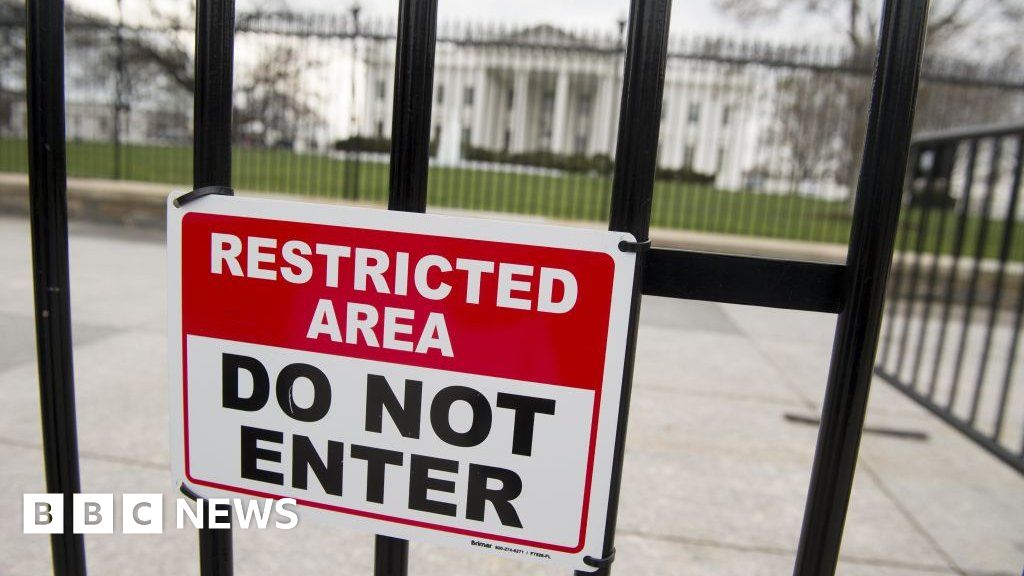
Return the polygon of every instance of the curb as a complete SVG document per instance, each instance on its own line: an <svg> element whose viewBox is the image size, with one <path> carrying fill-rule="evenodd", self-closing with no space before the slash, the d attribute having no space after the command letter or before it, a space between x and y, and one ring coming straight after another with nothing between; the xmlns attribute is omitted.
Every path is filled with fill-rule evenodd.
<svg viewBox="0 0 1024 576"><path fill-rule="evenodd" d="M187 191L188 186L98 179L68 178L67 183L68 219L151 230L164 230L166 225L166 197L174 190ZM729 254L841 264L845 262L846 247L842 245L761 238L654 228L650 234L656 247ZM28 215L28 179L25 173L0 173L0 213ZM449 208L434 208L431 213L523 221L578 227L593 227L598 224L591 222L569 221L525 215L469 211ZM1008 262L1005 267L1002 306L1011 306L1024 286L1024 262ZM980 267L977 288L979 302L990 302L999 266L996 260L983 260ZM377 204L239 190L239 195L379 208L383 205ZM935 286L923 281L918 281L918 298L928 298L936 287L944 287L953 266L953 257L943 256L939 258ZM965 291L973 271L973 261L964 256L956 269L958 292ZM915 264L914 254L895 254L892 271L912 271ZM931 260L928 254L920 264L920 280L925 280L931 268Z"/></svg>

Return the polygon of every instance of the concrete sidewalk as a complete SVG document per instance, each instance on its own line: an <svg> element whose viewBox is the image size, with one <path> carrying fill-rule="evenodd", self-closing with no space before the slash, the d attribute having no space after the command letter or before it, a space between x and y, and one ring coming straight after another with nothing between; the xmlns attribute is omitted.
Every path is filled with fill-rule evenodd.
<svg viewBox="0 0 1024 576"><path fill-rule="evenodd" d="M614 571L631 576L673 574L757 576L791 574L817 429L785 418L818 416L835 319L828 315L648 298L644 302ZM925 440L865 434L842 554L840 574L905 576L925 574L1019 575L1024 564L1024 479L878 380L871 399L868 426L923 432ZM168 503L176 495L170 483L168 441L165 252L160 231L128 231L81 224L72 226L71 267L79 431L84 492L164 492ZM0 383L5 409L0 422L0 513L0 575L42 575L50 570L48 537L21 535L21 494L44 491L33 328L30 253L27 221L0 216ZM236 573L240 574L371 574L372 536L306 522L294 531L236 531ZM101 535L86 538L90 573L117 576L198 574L196 532L174 530L171 518L163 536ZM411 575L503 575L564 573L533 565L414 543L411 552Z"/></svg>

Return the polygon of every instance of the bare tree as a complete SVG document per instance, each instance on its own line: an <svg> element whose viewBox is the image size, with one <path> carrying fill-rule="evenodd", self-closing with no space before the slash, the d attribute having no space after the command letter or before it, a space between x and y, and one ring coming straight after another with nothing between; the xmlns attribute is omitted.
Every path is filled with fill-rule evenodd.
<svg viewBox="0 0 1024 576"><path fill-rule="evenodd" d="M236 82L233 129L236 142L250 145L284 147L290 148L296 143L304 128L308 128L322 120L317 112L316 97L303 78L304 73L318 65L299 48L290 44L275 44L264 47L254 63L241 71Z"/></svg>
<svg viewBox="0 0 1024 576"><path fill-rule="evenodd" d="M117 22L79 10L68 21L68 45L73 49L78 68L89 71L89 77L81 81L99 88L117 86L117 74L122 76L121 91L126 85L131 94L126 97L136 103L147 102L159 109L168 109L172 117L186 117L182 107L194 93L195 83L194 36L195 2L173 5L150 0L145 27L118 26ZM296 142L300 127L309 127L319 120L313 95L302 79L303 71L315 65L302 46L288 46L271 39L258 45L256 60L247 63L241 58L235 67L234 137L251 145L278 146ZM281 0L269 0L263 4L280 12ZM5 3L17 3L21 0L0 0ZM121 39L120 44L114 41L118 33Z"/></svg>
<svg viewBox="0 0 1024 576"><path fill-rule="evenodd" d="M772 118L761 136L768 145L778 146L786 151L792 189L795 193L800 182L811 182L823 185L830 182L841 184L846 182L850 172L850 157L847 148L855 122L852 114L842 112L855 105L858 92L850 83L856 80L840 74L820 71L797 71L782 75L776 79Z"/></svg>
<svg viewBox="0 0 1024 576"><path fill-rule="evenodd" d="M996 56L1009 62L1015 62L1014 57L1019 56L1024 45L1024 34L1019 33L1024 19L1024 4L1019 0L932 0L927 29L928 51L934 55L962 57L981 53L988 59ZM875 44L881 0L715 0L719 10L744 22L773 22L787 16L827 22L843 37L854 52L870 52Z"/></svg>
<svg viewBox="0 0 1024 576"><path fill-rule="evenodd" d="M168 3L159 3L154 0L149 0L149 19L153 24L148 28L158 30L159 35L142 31L128 35L125 42L126 59L132 66L131 75L140 79L157 73L167 80L172 88L189 95L193 94L195 85L194 70L194 28L196 9L194 1L186 3L184 10L173 11L167 8Z"/></svg>
<svg viewBox="0 0 1024 576"><path fill-rule="evenodd" d="M11 127L15 103L24 100L26 86L25 79L26 52L25 47L26 8L24 0L0 0L0 128ZM93 84L100 84L111 77L111 68L108 64L108 59L97 47L109 43L104 30L111 29L112 25L107 19L96 16L73 5L65 6L66 41L67 49L93 70L86 80Z"/></svg>
<svg viewBox="0 0 1024 576"><path fill-rule="evenodd" d="M775 113L767 135L786 152L792 172L799 178L813 177L819 180L829 176L853 190L865 132L863 115L868 103L870 60L875 46L881 0L715 0L719 8L743 22L813 19L830 23L845 40L848 48L843 59L847 67L858 72L829 78L824 74L815 74L813 90L809 90L791 77L784 77L777 82L773 98ZM993 75L1012 76L1019 63L1013 55L1020 55L1024 37L1019 31L1024 22L1024 2L1020 0L933 0L928 23L928 54L934 63L939 58L957 65L958 75L974 75L978 68L961 61L966 57L984 56ZM1021 90L1008 90L924 80L920 85L915 123L918 127L937 128L991 122L1006 118L1015 107L1012 102L1021 98Z"/></svg>
<svg viewBox="0 0 1024 576"><path fill-rule="evenodd" d="M127 59L137 67L133 74L144 78L147 72L156 72L170 80L174 87L189 95L194 92L194 26L196 19L196 0L188 0L185 5L158 0L148 0L147 19L150 24L148 29L162 31L162 34L136 34L126 41ZM287 4L284 0L258 0L249 13L269 12L288 13Z"/></svg>
<svg viewBox="0 0 1024 576"><path fill-rule="evenodd" d="M16 80L24 77L25 54L24 43L25 8L21 0L0 0L0 129L10 128L13 118L14 104L24 98L24 83Z"/></svg>

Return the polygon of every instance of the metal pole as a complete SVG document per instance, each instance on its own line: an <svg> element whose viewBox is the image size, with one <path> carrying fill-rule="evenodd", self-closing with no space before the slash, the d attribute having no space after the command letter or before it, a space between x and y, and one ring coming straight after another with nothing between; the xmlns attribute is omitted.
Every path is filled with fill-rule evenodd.
<svg viewBox="0 0 1024 576"><path fill-rule="evenodd" d="M360 33L359 18L361 8L357 2L350 9L352 17L353 32L352 41L352 59L350 119L351 138L356 144L354 151L354 162L350 172L352 176L350 193L352 198L358 200L360 196L359 184L360 152L359 148L361 132L358 125L358 119L356 105L356 98L357 92L356 85L359 48L359 37Z"/></svg>
<svg viewBox="0 0 1024 576"><path fill-rule="evenodd" d="M64 493L64 532L50 536L54 574L76 576L86 574L84 538L72 532L73 494L80 492L80 485L73 373L69 286L69 268L67 222L64 89L64 7L62 0L38 0L27 3L26 43L30 208L37 349L46 487L48 493Z"/></svg>
<svg viewBox="0 0 1024 576"><path fill-rule="evenodd" d="M431 114L437 15L437 0L402 0L400 4L397 40L392 123L392 133L388 209L424 213L426 209Z"/></svg>
<svg viewBox="0 0 1024 576"><path fill-rule="evenodd" d="M811 480L794 572L796 576L834 575L851 491L878 339L887 276L889 272L901 202L927 19L928 0L885 0L881 22L874 82L848 252L844 290L844 305L838 319Z"/></svg>
<svg viewBox="0 0 1024 576"><path fill-rule="evenodd" d="M113 139L114 157L113 176L116 181L122 178L122 113L125 108L125 85L127 80L123 32L124 24L122 0L117 0L118 19L115 30L115 66L116 70L115 85L115 98L113 114Z"/></svg>
<svg viewBox="0 0 1024 576"><path fill-rule="evenodd" d="M194 188L215 185L231 187L231 129L233 70L234 0L199 0L197 4L194 114Z"/></svg>
<svg viewBox="0 0 1024 576"><path fill-rule="evenodd" d="M652 206L669 31L671 0L632 0L630 9L612 193L609 230L632 233L639 243L648 243ZM637 254L626 347L621 397L612 471L602 559L597 559L598 570L590 573L578 571L576 575L593 574L604 576L610 574L610 561L614 556L614 543L628 419L639 317L645 252L641 249Z"/></svg>
<svg viewBox="0 0 1024 576"><path fill-rule="evenodd" d="M388 209L421 213L426 212L430 130L437 17L437 0L400 0L394 87ZM408 571L408 541L379 535L375 539L375 576L405 576Z"/></svg>
<svg viewBox="0 0 1024 576"><path fill-rule="evenodd" d="M233 0L198 0L196 16L196 44L194 114L194 188L216 185L231 187L231 133L234 21L235 12ZM233 573L232 530L204 528L199 531L200 557L200 571L203 576L229 576ZM207 524L211 520L208 505L204 510Z"/></svg>

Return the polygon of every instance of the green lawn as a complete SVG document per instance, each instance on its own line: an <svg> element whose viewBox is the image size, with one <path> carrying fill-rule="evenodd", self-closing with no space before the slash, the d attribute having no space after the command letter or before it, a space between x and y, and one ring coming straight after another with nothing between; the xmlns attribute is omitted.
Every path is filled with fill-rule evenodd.
<svg viewBox="0 0 1024 576"><path fill-rule="evenodd" d="M846 203L798 196L722 190L703 185L659 182L656 186L651 225L656 227L845 244L851 221ZM430 205L488 211L542 215L567 219L602 221L607 219L611 185L610 178L580 174L546 175L431 167L429 179ZM388 168L385 163L344 161L317 154L302 154L281 150L235 149L233 153L233 182L236 188L321 197L338 197L384 202L387 196ZM123 145L120 179L186 185L191 181L192 147ZM75 177L116 178L114 148L110 143L72 142L68 144L68 175ZM25 140L0 138L0 171L26 171L27 164ZM998 256L1002 233L1002 222L989 222L984 253L988 257ZM953 251L956 225L954 215L946 213L941 246L943 252ZM980 220L972 217L968 220L963 253L973 254L979 234ZM933 210L923 245L927 251L936 246L940 219ZM1020 225L1016 227L1011 257L1016 260L1024 259ZM919 210L906 211L901 229L916 228L921 215ZM916 234L911 233L900 245L916 246Z"/></svg>

